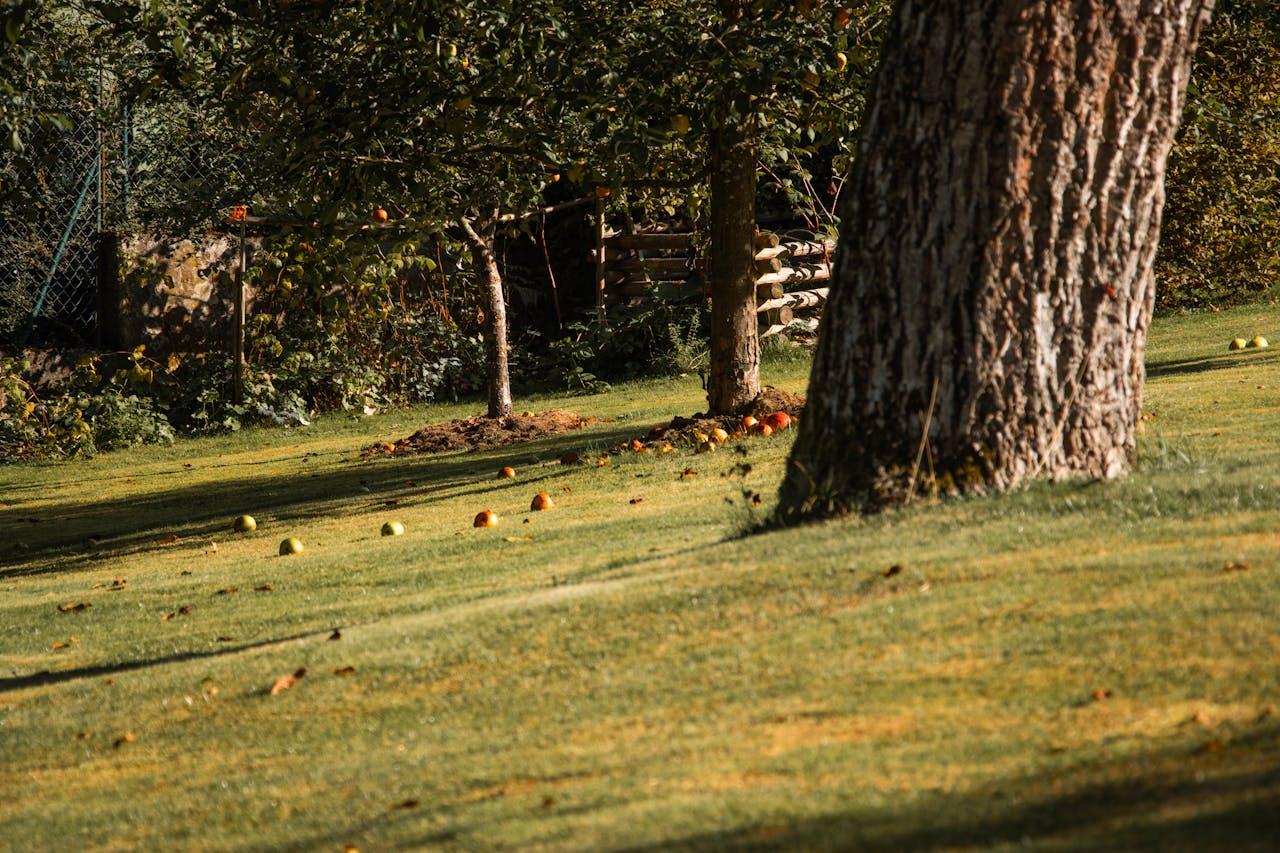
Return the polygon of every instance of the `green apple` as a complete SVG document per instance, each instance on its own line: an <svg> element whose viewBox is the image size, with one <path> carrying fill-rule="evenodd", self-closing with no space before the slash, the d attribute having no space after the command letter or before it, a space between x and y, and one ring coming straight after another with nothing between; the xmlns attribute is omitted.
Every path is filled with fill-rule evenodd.
<svg viewBox="0 0 1280 853"><path fill-rule="evenodd" d="M303 551L303 545L300 540L294 537L288 537L280 543L279 554L283 556L298 554Z"/></svg>
<svg viewBox="0 0 1280 853"><path fill-rule="evenodd" d="M242 533L251 532L256 529L256 521L252 515L241 515L235 519L233 526L234 531Z"/></svg>
<svg viewBox="0 0 1280 853"><path fill-rule="evenodd" d="M399 521L388 521L381 526L381 536L397 536L402 535L405 531L404 525Z"/></svg>

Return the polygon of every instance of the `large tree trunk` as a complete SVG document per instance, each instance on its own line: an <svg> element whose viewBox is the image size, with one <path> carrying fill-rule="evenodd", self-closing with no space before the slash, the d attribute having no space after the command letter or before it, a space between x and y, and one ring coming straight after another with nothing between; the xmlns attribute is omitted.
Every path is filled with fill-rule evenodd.
<svg viewBox="0 0 1280 853"><path fill-rule="evenodd" d="M509 418L513 413L508 362L508 341L506 311L501 278L494 249L495 222L474 222L463 219L462 226L472 258L477 285L484 297L484 311L483 330L488 398L488 418Z"/></svg>
<svg viewBox="0 0 1280 853"><path fill-rule="evenodd" d="M1006 488L1037 475L1113 478L1127 469L1140 413L1145 335L1153 307L1153 263L1162 208L1165 159L1176 129L1194 46L1213 0L982 0L957 4L902 0L892 20L845 199L838 258L810 384L808 404L781 492L781 518L874 509L924 488L957 493Z"/></svg>
<svg viewBox="0 0 1280 853"><path fill-rule="evenodd" d="M710 264L707 276L711 298L710 364L707 388L710 413L729 414L745 409L759 394L759 344L755 292L755 217L756 161L752 118L727 118L710 134L711 178Z"/></svg>

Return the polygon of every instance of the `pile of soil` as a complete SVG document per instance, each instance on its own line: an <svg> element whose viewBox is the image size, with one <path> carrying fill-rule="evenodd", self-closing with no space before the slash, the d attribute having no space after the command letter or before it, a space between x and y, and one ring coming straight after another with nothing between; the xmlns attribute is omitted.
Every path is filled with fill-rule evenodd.
<svg viewBox="0 0 1280 853"><path fill-rule="evenodd" d="M539 413L495 419L479 416L426 426L415 433L392 444L376 444L367 449L369 453L434 452L465 449L482 450L523 442L580 428L587 421L577 414L566 410L554 409Z"/></svg>
<svg viewBox="0 0 1280 853"><path fill-rule="evenodd" d="M710 432L716 428L722 428L731 434L737 431L740 427L742 417L749 414L759 419L774 412L784 412L797 422L804 411L807 402L805 397L770 386L766 386L756 399L739 413L734 415L711 417L699 412L691 417L675 417L666 429L677 433Z"/></svg>

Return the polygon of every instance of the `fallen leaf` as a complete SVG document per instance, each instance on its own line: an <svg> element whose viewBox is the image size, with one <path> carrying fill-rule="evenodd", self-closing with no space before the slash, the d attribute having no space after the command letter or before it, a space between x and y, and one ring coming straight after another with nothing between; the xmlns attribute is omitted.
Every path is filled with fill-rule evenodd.
<svg viewBox="0 0 1280 853"><path fill-rule="evenodd" d="M579 463L581 459L580 455L576 452L571 451L562 455L559 460L560 464L565 465L571 465Z"/></svg>
<svg viewBox="0 0 1280 853"><path fill-rule="evenodd" d="M87 602L80 602L80 603L60 605L59 604L57 609L61 612L76 612L85 610L93 606Z"/></svg>
<svg viewBox="0 0 1280 853"><path fill-rule="evenodd" d="M189 469L193 467L192 463L187 462L189 463L183 463L183 468Z"/></svg>
<svg viewBox="0 0 1280 853"><path fill-rule="evenodd" d="M77 733L74 737L74 739L79 740L87 740L92 738L92 732L83 731Z"/></svg>
<svg viewBox="0 0 1280 853"><path fill-rule="evenodd" d="M1252 568L1246 563L1242 562L1228 561L1223 567L1223 572L1246 571Z"/></svg>
<svg viewBox="0 0 1280 853"><path fill-rule="evenodd" d="M328 640L333 641L342 640L342 634L340 630L335 628L332 633L328 638Z"/></svg>
<svg viewBox="0 0 1280 853"><path fill-rule="evenodd" d="M117 748L127 743L133 743L136 739L136 735L130 732L125 734L116 740L114 744Z"/></svg>
<svg viewBox="0 0 1280 853"><path fill-rule="evenodd" d="M264 592L268 592L276 590L273 584L264 584L259 586L255 587L255 591Z"/></svg>
<svg viewBox="0 0 1280 853"><path fill-rule="evenodd" d="M400 504L400 499L388 499L383 502L385 506L396 506Z"/></svg>
<svg viewBox="0 0 1280 853"><path fill-rule="evenodd" d="M407 479L403 481L405 486L414 487L418 485L416 481L411 479Z"/></svg>
<svg viewBox="0 0 1280 853"><path fill-rule="evenodd" d="M354 666L344 666L346 667L337 668L332 670L333 674L340 676L347 676L352 675L356 672Z"/></svg>
<svg viewBox="0 0 1280 853"><path fill-rule="evenodd" d="M1110 698L1113 696L1113 691L1109 689L1098 688L1093 691L1091 695L1093 701L1100 702Z"/></svg>
<svg viewBox="0 0 1280 853"><path fill-rule="evenodd" d="M226 635L221 635L215 638L215 642L229 642L234 641L234 637Z"/></svg>
<svg viewBox="0 0 1280 853"><path fill-rule="evenodd" d="M277 678L270 690L270 695L275 695L296 685L306 674L306 668L300 668L295 673Z"/></svg>
<svg viewBox="0 0 1280 853"><path fill-rule="evenodd" d="M629 502L632 506L640 503L644 500L641 496L636 498L632 498Z"/></svg>
<svg viewBox="0 0 1280 853"><path fill-rule="evenodd" d="M563 491L566 493L571 493L572 489L571 488L567 486L563 486Z"/></svg>
<svg viewBox="0 0 1280 853"><path fill-rule="evenodd" d="M52 644L52 649L56 650L69 647L70 643L59 641L57 641Z"/></svg>
<svg viewBox="0 0 1280 853"><path fill-rule="evenodd" d="M221 595L227 595L234 594L238 592L238 588L228 587L229 588L224 588L217 591L216 594Z"/></svg>
<svg viewBox="0 0 1280 853"><path fill-rule="evenodd" d="M696 476L698 472L690 468L686 468L680 475L680 479L688 477Z"/></svg>
<svg viewBox="0 0 1280 853"><path fill-rule="evenodd" d="M533 539L532 535L526 535L521 537L511 536L504 537L505 541L512 542L529 541Z"/></svg>
<svg viewBox="0 0 1280 853"><path fill-rule="evenodd" d="M891 577L903 572L903 567L898 564L894 564L883 571L884 577Z"/></svg>
<svg viewBox="0 0 1280 853"><path fill-rule="evenodd" d="M179 541L179 538L176 534L170 533L157 540L158 544L167 545L175 543Z"/></svg>
<svg viewBox="0 0 1280 853"><path fill-rule="evenodd" d="M419 800L413 799L406 799L396 804L394 807L400 809L407 809L416 808L419 804Z"/></svg>

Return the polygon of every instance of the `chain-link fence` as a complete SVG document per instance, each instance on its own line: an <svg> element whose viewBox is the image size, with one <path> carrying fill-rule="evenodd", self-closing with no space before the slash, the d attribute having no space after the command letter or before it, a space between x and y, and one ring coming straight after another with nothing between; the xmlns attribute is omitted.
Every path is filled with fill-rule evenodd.
<svg viewBox="0 0 1280 853"><path fill-rule="evenodd" d="M7 205L0 220L0 324L4 331L25 339L37 323L60 336L84 337L92 332L96 310L96 284L98 272L97 236L101 231L103 184L100 132L93 103L80 99L56 105L68 125L43 127L32 136L27 148L38 153L27 166L30 171L22 197Z"/></svg>
<svg viewBox="0 0 1280 853"><path fill-rule="evenodd" d="M196 109L184 103L128 103L100 82L65 91L53 109L67 120L44 127L31 135L21 167L21 191L0 201L0 340L22 344L31 341L86 342L94 340L99 310L98 297L104 277L117 274L102 264L103 241L121 233L154 232L180 237L209 227L229 205L244 202L242 168L246 152L228 149L215 129L207 126Z"/></svg>

